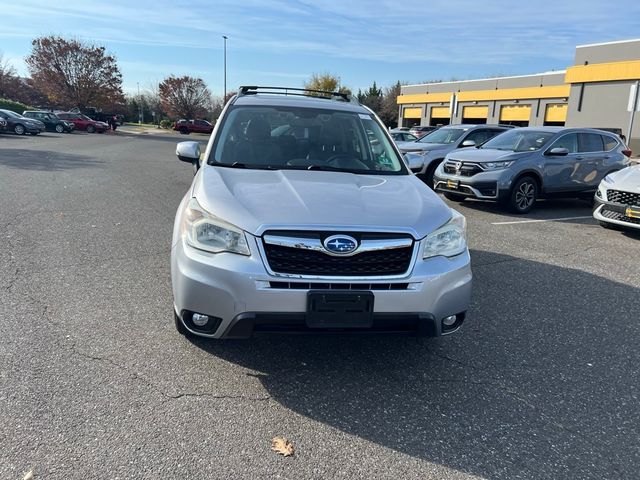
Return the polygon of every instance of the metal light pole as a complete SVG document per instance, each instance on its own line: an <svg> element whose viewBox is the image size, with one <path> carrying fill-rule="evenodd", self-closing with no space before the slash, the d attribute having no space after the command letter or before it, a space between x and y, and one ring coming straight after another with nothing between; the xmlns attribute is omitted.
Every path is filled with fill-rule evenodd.
<svg viewBox="0 0 640 480"><path fill-rule="evenodd" d="M137 82L138 98L138 120L139 126L142 122L142 107L141 102L140 91L139 82Z"/></svg>
<svg viewBox="0 0 640 480"><path fill-rule="evenodd" d="M223 102L224 100L225 95L226 97L227 89L227 57L226 48L228 36L223 35L224 43L224 83L223 98Z"/></svg>

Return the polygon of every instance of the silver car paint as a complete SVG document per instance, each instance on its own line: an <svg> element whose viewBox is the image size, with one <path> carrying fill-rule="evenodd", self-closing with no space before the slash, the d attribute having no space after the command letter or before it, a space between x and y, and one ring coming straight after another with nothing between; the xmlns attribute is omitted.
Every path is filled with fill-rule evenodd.
<svg viewBox="0 0 640 480"><path fill-rule="evenodd" d="M171 270L175 312L191 310L222 318L223 322L213 336L195 332L197 335L220 338L237 315L246 312L305 312L307 290L281 290L269 287L269 281L281 281L284 276L269 273L261 249L261 234L269 229L388 232L409 233L416 241L412 262L408 272L392 280L410 284L410 289L394 291L375 291L374 312L427 312L433 314L439 322L441 318L467 310L470 303L472 275L468 250L453 258L437 257L422 260L423 238L451 219L451 210L440 198L413 175L361 175L339 172L284 170L273 171L238 169L209 165L205 163L195 176L192 186L181 202L175 218L171 254ZM245 231L251 253L249 257L230 253L211 254L191 248L180 233L186 204L194 196L204 209ZM292 104L303 107L321 105L326 109L328 105L324 100L268 99L255 96L251 98L240 98L237 104L270 103ZM322 281L335 283L364 281L371 283L391 281L380 277L322 277ZM210 155L215 138L229 106L227 104L210 138L204 158ZM350 110L357 107L336 102L336 108ZM359 107L360 112L373 113L369 110Z"/></svg>
<svg viewBox="0 0 640 480"><path fill-rule="evenodd" d="M427 143L418 141L412 142L398 142L398 147L402 153L411 154L412 170L415 174L426 174L433 162L443 160L448 153L461 149L463 143L472 132L479 130L491 129L492 130L500 128L493 125L450 125L439 129L461 129L465 131L457 140L449 144L437 143ZM500 130L507 131L506 127ZM417 164L421 161L421 165Z"/></svg>

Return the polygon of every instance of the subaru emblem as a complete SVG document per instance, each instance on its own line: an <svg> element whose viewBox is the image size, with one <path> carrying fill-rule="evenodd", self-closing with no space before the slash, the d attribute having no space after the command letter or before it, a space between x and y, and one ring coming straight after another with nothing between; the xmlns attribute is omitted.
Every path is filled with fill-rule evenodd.
<svg viewBox="0 0 640 480"><path fill-rule="evenodd" d="M358 248L358 242L352 237L345 235L334 235L325 239L323 243L325 249L332 254L339 255L344 255L352 253Z"/></svg>

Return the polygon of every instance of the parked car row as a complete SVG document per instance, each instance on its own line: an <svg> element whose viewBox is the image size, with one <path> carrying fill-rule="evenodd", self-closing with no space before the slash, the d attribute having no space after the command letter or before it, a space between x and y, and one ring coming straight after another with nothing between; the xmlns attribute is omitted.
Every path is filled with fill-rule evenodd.
<svg viewBox="0 0 640 480"><path fill-rule="evenodd" d="M9 110L0 109L0 132L6 131L21 135L27 134L36 135L42 132L47 131L59 133L70 133L76 130L81 130L90 133L103 133L109 129L109 125L104 122L94 120L85 115L76 113L64 112L55 113L46 111L24 111L22 115Z"/></svg>
<svg viewBox="0 0 640 480"><path fill-rule="evenodd" d="M462 202L469 198L499 203L515 213L524 214L532 210L538 199L564 197L594 199L594 216L601 225L612 228L621 227L640 229L640 166L629 167L631 152L620 135L610 129L569 128L559 127L531 127L515 128L499 125L457 125L443 127L413 142L397 142L398 147L402 151L411 170L432 188L450 200Z"/></svg>

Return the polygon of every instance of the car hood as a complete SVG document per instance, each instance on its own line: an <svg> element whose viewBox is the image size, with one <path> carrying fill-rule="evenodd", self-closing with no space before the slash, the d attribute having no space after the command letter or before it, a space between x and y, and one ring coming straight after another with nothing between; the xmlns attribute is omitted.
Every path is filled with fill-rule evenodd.
<svg viewBox="0 0 640 480"><path fill-rule="evenodd" d="M206 211L259 237L266 229L349 229L379 231L406 232L419 239L446 223L451 217L451 210L437 195L414 175L359 175L350 173L290 170L279 170L271 171L205 166L194 180L193 195Z"/></svg>
<svg viewBox="0 0 640 480"><path fill-rule="evenodd" d="M486 162L505 161L516 160L536 152L533 151L517 152L493 149L487 149L470 147L468 148L459 149L447 155L447 159L452 160L464 161L481 163Z"/></svg>
<svg viewBox="0 0 640 480"><path fill-rule="evenodd" d="M397 145L400 150L404 152L413 151L429 151L447 148L448 147L452 147L452 144L430 143L426 143L415 141L411 142L398 142Z"/></svg>
<svg viewBox="0 0 640 480"><path fill-rule="evenodd" d="M640 164L628 167L608 175L607 178L612 179L613 183L610 184L612 188L636 193L640 193Z"/></svg>

